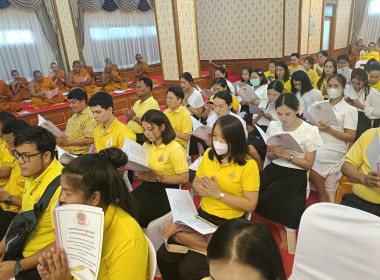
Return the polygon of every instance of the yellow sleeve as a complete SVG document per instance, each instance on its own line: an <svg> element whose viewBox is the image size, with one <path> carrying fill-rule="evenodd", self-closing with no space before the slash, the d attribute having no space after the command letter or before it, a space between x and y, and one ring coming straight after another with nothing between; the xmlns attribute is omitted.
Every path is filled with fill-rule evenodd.
<svg viewBox="0 0 380 280"><path fill-rule="evenodd" d="M234 96L232 96L232 105L234 106L232 106L235 111L238 112L239 108L239 103L238 99Z"/></svg>
<svg viewBox="0 0 380 280"><path fill-rule="evenodd" d="M172 164L175 171L175 174L179 174L181 173L188 172L189 170L185 155L184 148L176 142L175 143L179 145L171 151L170 156L170 160Z"/></svg>
<svg viewBox="0 0 380 280"><path fill-rule="evenodd" d="M11 154L10 154L8 149L4 147L1 154L1 167L6 167L13 168L14 163L15 159Z"/></svg>
<svg viewBox="0 0 380 280"><path fill-rule="evenodd" d="M346 161L351 164L356 168L359 169L361 165L362 165L364 161L363 157L365 156L365 153L363 153L363 147L364 141L368 136L369 138L368 132L372 131L368 131L364 133L363 133L361 137L355 142L347 153L346 156Z"/></svg>
<svg viewBox="0 0 380 280"><path fill-rule="evenodd" d="M376 51L375 58L379 63L379 56L380 56L378 51L377 53Z"/></svg>
<svg viewBox="0 0 380 280"><path fill-rule="evenodd" d="M256 161L252 160L247 160L242 173L242 179L241 177L242 183L242 187L243 191L259 191L260 183L260 177L258 167Z"/></svg>
<svg viewBox="0 0 380 280"><path fill-rule="evenodd" d="M118 147L122 147L124 143L124 139L126 138L130 138L129 139L136 142L136 135L130 128L126 127L122 129L124 129L124 132L121 134L119 135L122 137L119 137L118 142ZM119 145L120 143L121 145L121 146Z"/></svg>
<svg viewBox="0 0 380 280"><path fill-rule="evenodd" d="M186 114L184 118L182 120L182 133L192 133L193 129L193 122L191 118L190 114Z"/></svg>
<svg viewBox="0 0 380 280"><path fill-rule="evenodd" d="M282 93L291 93L291 89L292 90L290 81L291 79L288 80L288 81L284 83L284 92Z"/></svg>
<svg viewBox="0 0 380 280"><path fill-rule="evenodd" d="M196 176L199 178L201 178L205 173L206 168L207 170L207 165L209 161L209 157L208 156L210 149L208 149L204 154L200 164L196 172Z"/></svg>
<svg viewBox="0 0 380 280"><path fill-rule="evenodd" d="M160 110L159 105L157 102L151 102L149 107L148 107L147 111L152 109L156 110Z"/></svg>

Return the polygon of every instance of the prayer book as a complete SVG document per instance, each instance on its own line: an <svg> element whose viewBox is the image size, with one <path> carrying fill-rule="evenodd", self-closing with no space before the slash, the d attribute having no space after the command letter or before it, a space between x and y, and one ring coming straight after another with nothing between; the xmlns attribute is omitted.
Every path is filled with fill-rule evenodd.
<svg viewBox="0 0 380 280"><path fill-rule="evenodd" d="M189 167L190 170L197 171L198 168L202 160L203 156L200 157L192 163Z"/></svg>
<svg viewBox="0 0 380 280"><path fill-rule="evenodd" d="M148 167L149 161L149 150L141 145L127 138L125 138L123 146L122 151L127 154L128 158L128 162L125 166L126 169L136 171L154 171L154 170Z"/></svg>
<svg viewBox="0 0 380 280"><path fill-rule="evenodd" d="M193 200L188 190L172 189L168 189L167 187L166 191L170 205L173 217L173 223L183 224L188 226L202 234L210 234L216 232L217 226L200 217L199 216L194 204Z"/></svg>
<svg viewBox="0 0 380 280"><path fill-rule="evenodd" d="M191 115L191 116L193 123L193 130L197 129L199 127L204 125L195 118Z"/></svg>
<svg viewBox="0 0 380 280"><path fill-rule="evenodd" d="M287 133L282 133L284 134L280 134L274 135L270 137L266 140L266 144L269 145L281 146L284 150L289 150L302 153L304 152L298 143L291 135Z"/></svg>
<svg viewBox="0 0 380 280"><path fill-rule="evenodd" d="M53 212L57 249L59 255L60 249L64 248L67 256L69 268L72 276L78 279L89 280L93 280L97 279L100 264L102 249L104 225L104 214L102 208L84 205L73 204L56 207Z"/></svg>
<svg viewBox="0 0 380 280"><path fill-rule="evenodd" d="M87 80L87 76L85 77L79 77L76 79L76 83L86 82Z"/></svg>
<svg viewBox="0 0 380 280"><path fill-rule="evenodd" d="M331 125L339 126L339 123L333 110L329 102L330 101L323 101L321 102L316 104L311 107L305 115L306 115L306 119L310 121L313 125L319 126L320 122L327 122Z"/></svg>
<svg viewBox="0 0 380 280"><path fill-rule="evenodd" d="M249 111L251 114L262 115L264 114L264 111L260 108L259 107L252 104L249 104Z"/></svg>
<svg viewBox="0 0 380 280"><path fill-rule="evenodd" d="M52 123L52 122L45 119L40 115L38 113L38 126L40 126L46 129L52 133L55 137L60 137L67 138L67 136Z"/></svg>
<svg viewBox="0 0 380 280"><path fill-rule="evenodd" d="M212 128L206 125L202 125L194 130L192 134L193 135L205 141L208 141L210 136L212 132Z"/></svg>
<svg viewBox="0 0 380 280"><path fill-rule="evenodd" d="M208 99L215 94L211 89L204 89L206 90L201 90L200 93Z"/></svg>
<svg viewBox="0 0 380 280"><path fill-rule="evenodd" d="M351 79L351 72L349 66L344 67L339 69L337 69L337 73L340 74L342 74L344 77L345 75L345 77L347 81L347 83L349 83Z"/></svg>
<svg viewBox="0 0 380 280"><path fill-rule="evenodd" d="M380 144L378 132L376 130L376 132L371 142L368 146L366 150L366 155L372 171L378 172L377 173L377 175L380 176Z"/></svg>
<svg viewBox="0 0 380 280"><path fill-rule="evenodd" d="M238 95L239 95L247 102L253 101L257 101L261 99L255 94L254 89L250 86L248 85L241 88L237 91Z"/></svg>
<svg viewBox="0 0 380 280"><path fill-rule="evenodd" d="M58 95L58 88L53 89L55 90L47 91L42 91L43 94L45 98L51 99L56 96Z"/></svg>
<svg viewBox="0 0 380 280"><path fill-rule="evenodd" d="M245 82L238 81L232 84L235 90L237 91L241 88L242 88L248 84L243 83Z"/></svg>
<svg viewBox="0 0 380 280"><path fill-rule="evenodd" d="M61 148L57 146L56 146L58 154L58 161L63 164L67 164L69 163L74 159L78 157L77 155L72 154Z"/></svg>

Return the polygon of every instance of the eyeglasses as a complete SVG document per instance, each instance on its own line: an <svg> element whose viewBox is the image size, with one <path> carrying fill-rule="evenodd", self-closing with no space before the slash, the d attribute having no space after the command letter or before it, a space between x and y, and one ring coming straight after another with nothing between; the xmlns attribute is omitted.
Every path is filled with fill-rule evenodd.
<svg viewBox="0 0 380 280"><path fill-rule="evenodd" d="M31 158L40 154L42 154L45 152L40 152L35 154L29 155L19 153L17 150L14 150L14 155L17 160L21 157L21 159L25 162L30 162L30 160Z"/></svg>

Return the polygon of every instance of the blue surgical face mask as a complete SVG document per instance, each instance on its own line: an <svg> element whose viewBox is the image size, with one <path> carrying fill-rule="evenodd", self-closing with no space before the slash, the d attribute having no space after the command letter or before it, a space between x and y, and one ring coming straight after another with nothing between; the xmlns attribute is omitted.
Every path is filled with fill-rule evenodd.
<svg viewBox="0 0 380 280"><path fill-rule="evenodd" d="M260 85L260 80L258 79L251 79L250 81L251 85L255 87L259 85Z"/></svg>

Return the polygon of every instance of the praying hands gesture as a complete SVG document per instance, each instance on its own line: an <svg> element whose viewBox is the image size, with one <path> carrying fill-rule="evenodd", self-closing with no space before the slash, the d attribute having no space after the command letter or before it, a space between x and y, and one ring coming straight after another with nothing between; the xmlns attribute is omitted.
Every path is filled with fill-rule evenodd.
<svg viewBox="0 0 380 280"><path fill-rule="evenodd" d="M51 248L51 252L42 254L44 255L39 258L39 263L37 269L42 279L43 280L72 280L73 278L70 272L66 255L65 251L62 247L60 251L60 257L56 252L55 248Z"/></svg>
<svg viewBox="0 0 380 280"><path fill-rule="evenodd" d="M132 109L124 108L123 111L123 115L126 115L128 119L128 121L132 120L132 118L136 116L136 114L134 110Z"/></svg>
<svg viewBox="0 0 380 280"><path fill-rule="evenodd" d="M201 179L201 188L205 193L207 196L211 196L215 198L219 198L221 191L218 184L217 180L214 175L210 178L206 176L202 176Z"/></svg>
<svg viewBox="0 0 380 280"><path fill-rule="evenodd" d="M372 171L371 170L365 178L365 185L379 189L380 189L380 178L377 174L377 172Z"/></svg>

